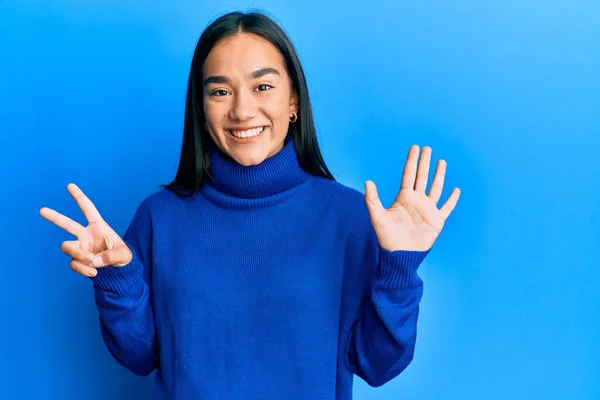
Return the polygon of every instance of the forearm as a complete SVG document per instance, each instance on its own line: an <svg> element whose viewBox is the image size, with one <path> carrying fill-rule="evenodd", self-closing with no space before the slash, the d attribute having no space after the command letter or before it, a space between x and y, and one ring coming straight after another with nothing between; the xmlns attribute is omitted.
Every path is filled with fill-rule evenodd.
<svg viewBox="0 0 600 400"><path fill-rule="evenodd" d="M122 365L139 375L147 375L155 369L157 365L156 329L150 294L150 289L143 277L144 268L136 252L132 250L133 256L132 261L123 267L106 267L98 269L98 275L92 279L94 286L95 299L99 315L102 337L113 357Z"/></svg>
<svg viewBox="0 0 600 400"><path fill-rule="evenodd" d="M421 252L400 251L392 252L381 249L379 261L376 269L371 292L364 300L359 313L349 333L346 348L346 362L348 368L372 386L381 386L401 373L412 361L415 347L419 306L423 291L423 283L417 274L417 268L429 251Z"/></svg>

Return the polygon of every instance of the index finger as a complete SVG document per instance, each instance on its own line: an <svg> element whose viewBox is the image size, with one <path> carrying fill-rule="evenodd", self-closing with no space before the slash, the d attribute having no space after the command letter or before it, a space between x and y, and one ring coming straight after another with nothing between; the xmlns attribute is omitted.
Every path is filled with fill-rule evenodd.
<svg viewBox="0 0 600 400"><path fill-rule="evenodd" d="M102 221L102 217L94 205L91 201L81 190L76 184L70 183L67 187L67 189L71 195L75 200L85 216L89 223L93 223Z"/></svg>
<svg viewBox="0 0 600 400"><path fill-rule="evenodd" d="M85 230L85 228L77 222L47 207L42 207L39 212L42 217L51 222L75 236L79 237Z"/></svg>

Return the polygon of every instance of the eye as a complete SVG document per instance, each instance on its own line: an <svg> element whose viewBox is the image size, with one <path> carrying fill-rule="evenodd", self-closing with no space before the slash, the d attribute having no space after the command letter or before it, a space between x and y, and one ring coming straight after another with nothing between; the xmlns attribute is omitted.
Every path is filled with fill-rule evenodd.
<svg viewBox="0 0 600 400"><path fill-rule="evenodd" d="M257 91L264 91L269 90L273 88L271 85L265 84L261 84L257 86Z"/></svg>
<svg viewBox="0 0 600 400"><path fill-rule="evenodd" d="M222 89L217 89L219 90L215 90L209 93L210 96L214 96L219 97L227 95L228 93L227 91Z"/></svg>

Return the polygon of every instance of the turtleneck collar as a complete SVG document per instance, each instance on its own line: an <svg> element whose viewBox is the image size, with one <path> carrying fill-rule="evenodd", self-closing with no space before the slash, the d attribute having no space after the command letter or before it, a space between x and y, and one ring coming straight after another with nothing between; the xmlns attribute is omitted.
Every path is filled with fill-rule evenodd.
<svg viewBox="0 0 600 400"><path fill-rule="evenodd" d="M217 198L222 201L227 200L228 204L236 199L253 199L257 200L286 193L307 181L310 175L301 168L298 161L294 142L290 136L285 139L283 148L277 153L257 165L249 166L243 166L231 159L225 157L217 147L213 144L210 149L210 167L212 178L208 178L206 187L204 191L209 197Z"/></svg>

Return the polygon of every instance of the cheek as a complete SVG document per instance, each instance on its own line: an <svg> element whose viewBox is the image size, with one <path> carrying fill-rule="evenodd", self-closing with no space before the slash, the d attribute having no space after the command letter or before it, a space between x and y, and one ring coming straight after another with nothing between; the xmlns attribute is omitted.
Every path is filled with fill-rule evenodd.
<svg viewBox="0 0 600 400"><path fill-rule="evenodd" d="M228 106L227 106L226 102L211 102L205 100L204 105L204 114L207 120L211 122L209 123L214 126L220 124L223 119L227 117Z"/></svg>
<svg viewBox="0 0 600 400"><path fill-rule="evenodd" d="M289 103L290 101L289 96L282 95L278 96L275 96L266 103L263 108L267 114L269 118L280 123L288 121L289 117Z"/></svg>
<svg viewBox="0 0 600 400"><path fill-rule="evenodd" d="M215 113L215 109L217 109L216 104L205 98L204 101L204 111L205 115L209 116Z"/></svg>

